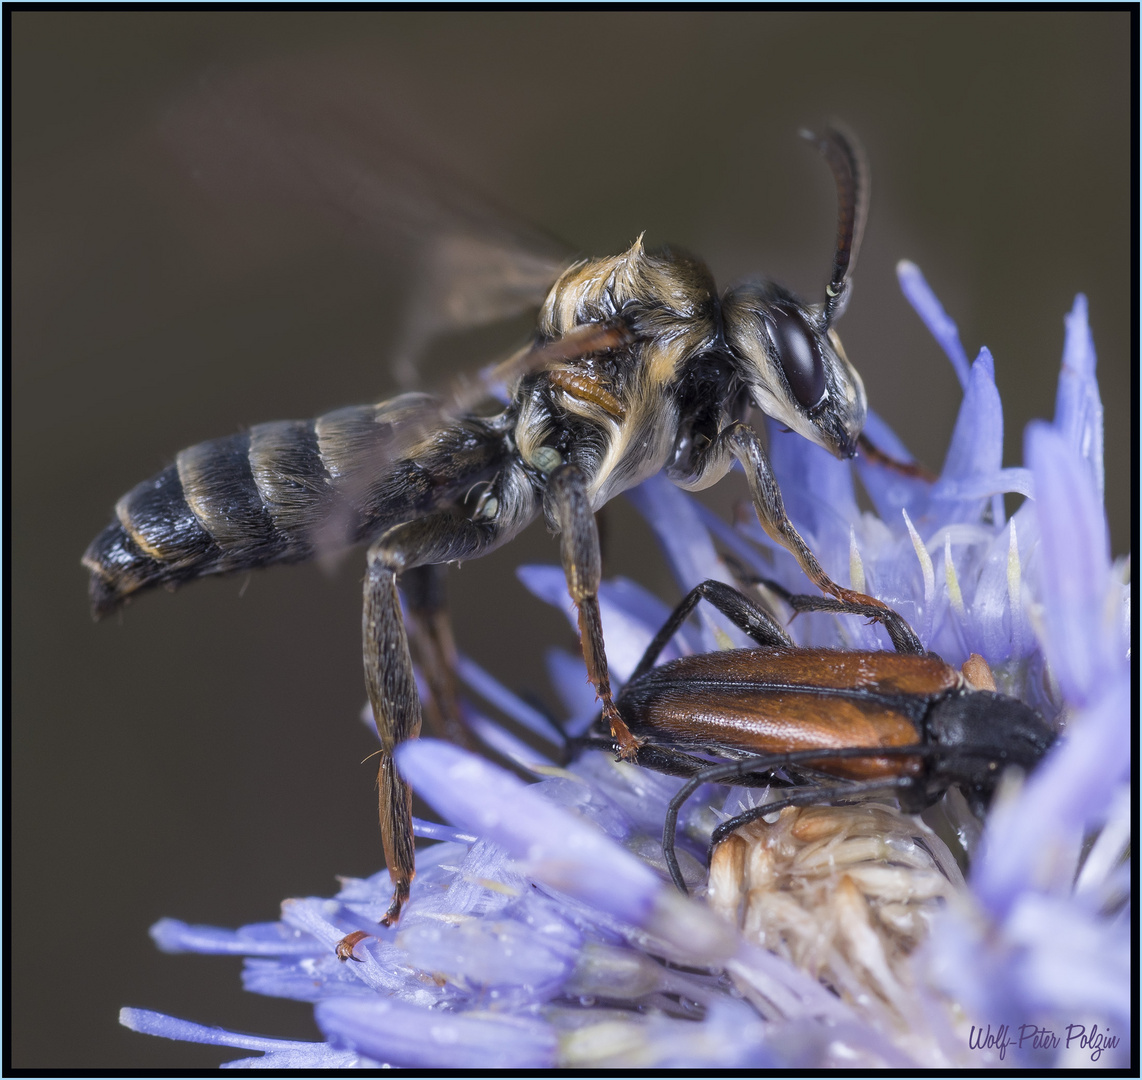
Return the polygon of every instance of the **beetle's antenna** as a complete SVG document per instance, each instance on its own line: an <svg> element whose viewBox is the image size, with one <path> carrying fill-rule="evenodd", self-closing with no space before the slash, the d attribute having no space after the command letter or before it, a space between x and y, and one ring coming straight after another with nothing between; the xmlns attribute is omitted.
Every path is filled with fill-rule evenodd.
<svg viewBox="0 0 1142 1080"><path fill-rule="evenodd" d="M849 292L851 275L855 265L867 217L870 189L870 174L863 149L856 137L836 126L830 126L823 137L804 129L799 134L815 145L822 154L833 172L838 194L838 229L832 276L827 288L823 314L823 330L827 330L831 323L843 313Z"/></svg>

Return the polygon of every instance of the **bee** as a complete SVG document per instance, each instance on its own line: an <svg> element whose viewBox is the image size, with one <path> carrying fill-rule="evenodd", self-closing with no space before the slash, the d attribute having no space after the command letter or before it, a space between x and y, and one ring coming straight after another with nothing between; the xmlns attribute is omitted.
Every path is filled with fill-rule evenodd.
<svg viewBox="0 0 1142 1080"><path fill-rule="evenodd" d="M744 466L759 519L823 592L900 626L883 604L832 581L789 521L761 439L745 419L753 406L843 458L855 455L866 415L866 392L833 327L844 309L867 208L868 174L854 140L834 129L820 137L808 135L832 169L838 193L839 223L831 276L823 302L808 305L775 283L745 284L720 292L705 264L679 250L648 251L641 237L619 255L573 262L549 285L531 342L507 360L443 394L409 393L375 404L340 409L310 420L268 422L182 450L172 465L122 496L108 525L84 552L93 613L98 619L156 585L172 589L196 578L303 560L367 544L362 620L365 681L380 741L379 808L383 847L394 890L383 924L398 920L415 871L410 788L393 767L393 748L421 733L422 707L414 673L415 659L431 690L423 715L446 735L464 742L453 680L454 647L442 595L442 567L496 550L541 514L559 540L569 591L578 608L583 654L615 747L624 758L637 759L641 746L612 699L597 598L601 569L595 512L610 499L661 470L688 491L710 486L739 461ZM408 627L397 589L406 594Z"/></svg>
<svg viewBox="0 0 1142 1080"><path fill-rule="evenodd" d="M616 701L617 710L638 744L633 761L651 769L689 778L670 801L663 828L663 855L676 887L687 892L674 847L680 808L703 783L715 782L790 789L717 825L710 840L712 850L742 826L789 808L893 796L905 813L917 813L934 803L951 787L961 788L973 813L982 817L1004 768L1033 769L1054 743L1055 731L1036 711L1017 699L999 694L986 662L974 653L960 671L922 649L901 617L858 602L791 594L770 582L795 611L828 611L881 618L896 646L896 652L798 648L771 614L733 587L708 579L682 600L650 644ZM759 647L693 655L653 667L662 650L702 598L707 600L757 643ZM587 745L607 745L608 739L597 737Z"/></svg>

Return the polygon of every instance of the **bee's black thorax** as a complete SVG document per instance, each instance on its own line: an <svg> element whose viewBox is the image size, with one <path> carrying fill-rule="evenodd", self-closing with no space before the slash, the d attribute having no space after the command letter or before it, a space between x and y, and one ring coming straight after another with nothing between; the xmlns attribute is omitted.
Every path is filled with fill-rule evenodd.
<svg viewBox="0 0 1142 1080"><path fill-rule="evenodd" d="M557 338L591 322L622 321L635 340L615 350L584 357L523 380L516 398L520 409L516 439L522 459L531 467L558 462L576 465L587 478L593 507L652 475L674 460L681 431L696 426L704 437L716 435L728 389L736 380L723 346L721 307L713 279L703 262L670 250L648 254L640 239L622 255L579 263L568 269L551 290L541 310L538 329L541 338Z"/></svg>

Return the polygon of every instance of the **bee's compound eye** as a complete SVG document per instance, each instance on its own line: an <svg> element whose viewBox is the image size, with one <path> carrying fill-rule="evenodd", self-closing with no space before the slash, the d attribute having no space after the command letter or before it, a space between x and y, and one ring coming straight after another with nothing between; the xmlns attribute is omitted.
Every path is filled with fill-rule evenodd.
<svg viewBox="0 0 1142 1080"><path fill-rule="evenodd" d="M821 404L825 395L825 370L818 339L799 312L780 307L773 307L767 313L770 333L777 350L779 361L793 395L804 408L811 411Z"/></svg>

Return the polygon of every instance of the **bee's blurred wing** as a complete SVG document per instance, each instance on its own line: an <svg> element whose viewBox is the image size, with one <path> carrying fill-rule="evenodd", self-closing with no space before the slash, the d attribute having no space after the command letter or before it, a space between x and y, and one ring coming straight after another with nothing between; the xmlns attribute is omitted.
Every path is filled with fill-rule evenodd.
<svg viewBox="0 0 1142 1080"><path fill-rule="evenodd" d="M513 385L527 375L599 352L623 348L636 340L633 330L620 320L582 325L553 341L528 345L510 357L473 375L456 376L440 394L409 394L376 406L375 423L351 426L352 433L364 436L350 456L354 467L339 479L327 508L325 522L315 535L318 559L332 565L348 547L362 539L355 526L361 506L377 504L371 492L387 485L397 463L418 456L417 446L430 446L448 427L467 418L468 414L491 401L504 400Z"/></svg>
<svg viewBox="0 0 1142 1080"><path fill-rule="evenodd" d="M402 385L415 384L415 359L433 337L518 315L538 305L568 260L565 247L470 191L426 145L426 139L409 135L415 124L398 118L394 95L376 77L343 69L265 64L255 68L206 78L168 111L163 124L164 137L201 185L222 197L284 202L293 207L312 207L339 221L353 239L389 249L408 266L409 289L406 325L396 339L394 367Z"/></svg>

